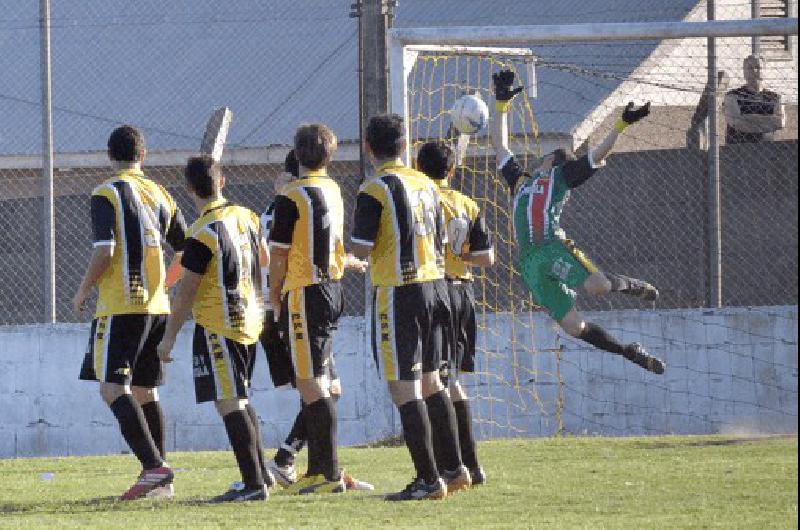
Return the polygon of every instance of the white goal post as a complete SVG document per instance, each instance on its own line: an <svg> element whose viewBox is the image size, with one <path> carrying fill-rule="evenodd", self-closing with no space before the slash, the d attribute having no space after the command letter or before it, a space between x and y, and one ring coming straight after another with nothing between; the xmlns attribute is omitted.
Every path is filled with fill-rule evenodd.
<svg viewBox="0 0 800 530"><path fill-rule="evenodd" d="M418 55L423 52L439 52L456 55L489 55L531 57L529 77L535 78L535 57L528 47L534 44L575 42L626 41L693 38L702 37L713 38L798 35L798 18L793 18L771 19L727 20L696 22L610 23L528 26L394 28L390 33L389 65L391 90L390 99L390 110L405 118L407 146L411 146L409 115L408 80ZM406 153L408 163L410 155L410 149Z"/></svg>

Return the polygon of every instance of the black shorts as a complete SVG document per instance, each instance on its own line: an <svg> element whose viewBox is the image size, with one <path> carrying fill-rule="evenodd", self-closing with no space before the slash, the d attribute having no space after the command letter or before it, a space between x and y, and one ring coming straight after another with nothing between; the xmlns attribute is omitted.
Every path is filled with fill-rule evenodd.
<svg viewBox="0 0 800 530"><path fill-rule="evenodd" d="M448 286L453 325L453 342L447 347L447 360L448 370L451 375L455 375L460 372L475 372L476 317L474 292L472 283L468 281L459 281L447 280Z"/></svg>
<svg viewBox="0 0 800 530"><path fill-rule="evenodd" d="M372 335L374 357L380 374L388 381L412 381L420 379L422 373L437 371L441 364L443 351L449 341L448 336L451 332L451 319L447 289L444 280L393 287L380 286L374 288Z"/></svg>
<svg viewBox="0 0 800 530"><path fill-rule="evenodd" d="M207 330L203 326L196 324L193 342L193 361L195 390L197 403L236 399L247 399L250 385L250 368L256 352L256 344L246 345L232 340Z"/></svg>
<svg viewBox="0 0 800 530"><path fill-rule="evenodd" d="M144 388L154 388L162 385L164 377L161 363L157 354L157 348L163 337L166 325L167 315L129 314L98 317L92 323L89 343L80 374L80 380L95 381L123 385L131 385Z"/></svg>
<svg viewBox="0 0 800 530"><path fill-rule="evenodd" d="M344 301L341 282L333 281L308 286L290 291L283 299L280 323L281 334L290 356L295 379L311 379L329 375L332 353L333 337L344 309Z"/></svg>
<svg viewBox="0 0 800 530"><path fill-rule="evenodd" d="M281 336L279 323L275 321L273 311L266 311L264 327L260 337L260 342L265 352L270 373L273 384L276 388L290 384L294 384L294 370L292 364L291 357L282 336ZM253 378L255 361L256 357L254 355L250 368L250 377Z"/></svg>

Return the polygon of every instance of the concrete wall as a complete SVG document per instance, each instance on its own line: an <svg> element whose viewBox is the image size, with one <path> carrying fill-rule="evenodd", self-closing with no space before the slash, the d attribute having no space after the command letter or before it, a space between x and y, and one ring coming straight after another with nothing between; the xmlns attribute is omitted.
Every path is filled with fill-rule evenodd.
<svg viewBox="0 0 800 530"><path fill-rule="evenodd" d="M607 326L626 340L643 340L670 364L666 377L657 378L617 358L599 353L572 340L564 342L542 314L490 315L481 320L479 373L464 379L474 400L477 433L482 437L552 435L561 428L568 433L599 433L617 435L677 433L711 433L738 430L773 432L797 432L797 306L716 310L628 311L594 313L589 318ZM0 458L54 455L109 454L126 450L113 417L98 397L96 385L76 380L88 339L88 327L80 325L0 327ZM371 354L364 353L364 319L346 317L337 336L335 350L345 392L339 408L340 440L345 445L387 438L398 433L397 420L383 383L377 379ZM184 332L179 339L175 363L168 367L168 384L161 392L169 423L168 446L171 450L225 449L227 438L212 405L195 405L191 378L190 333ZM252 399L262 418L266 446L276 446L287 432L300 403L295 391L272 389L261 352Z"/></svg>

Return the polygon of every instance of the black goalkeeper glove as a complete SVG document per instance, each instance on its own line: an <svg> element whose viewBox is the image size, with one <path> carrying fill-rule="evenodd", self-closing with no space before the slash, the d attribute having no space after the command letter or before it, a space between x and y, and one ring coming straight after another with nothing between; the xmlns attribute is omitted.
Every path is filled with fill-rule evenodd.
<svg viewBox="0 0 800 530"><path fill-rule="evenodd" d="M500 112L508 112L512 101L516 95L523 91L524 87L513 88L515 80L515 73L510 70L503 70L493 75L495 97L497 110Z"/></svg>
<svg viewBox="0 0 800 530"><path fill-rule="evenodd" d="M624 110L621 118L617 123L615 127L618 132L621 133L629 126L641 120L650 114L651 103L649 102L637 109L635 106L634 102L629 102Z"/></svg>

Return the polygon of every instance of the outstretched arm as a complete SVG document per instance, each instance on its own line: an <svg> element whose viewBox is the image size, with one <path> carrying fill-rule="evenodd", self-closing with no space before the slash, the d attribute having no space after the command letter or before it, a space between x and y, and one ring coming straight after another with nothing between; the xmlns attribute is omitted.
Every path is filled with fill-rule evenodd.
<svg viewBox="0 0 800 530"><path fill-rule="evenodd" d="M616 142L620 134L624 132L629 126L639 121L649 115L651 105L649 102L637 109L633 102L629 102L624 111L622 116L616 123L613 129L608 134L601 144L591 150L592 156L592 161L595 165L599 165L606 159L613 149Z"/></svg>
<svg viewBox="0 0 800 530"><path fill-rule="evenodd" d="M496 156L497 170L502 173L503 167L514 155L509 147L508 113L516 95L523 91L523 86L514 88L515 80L515 73L510 70L504 70L493 74L495 101L495 116L491 130L491 135ZM509 186L513 190L522 172L515 172L511 180L507 179Z"/></svg>

